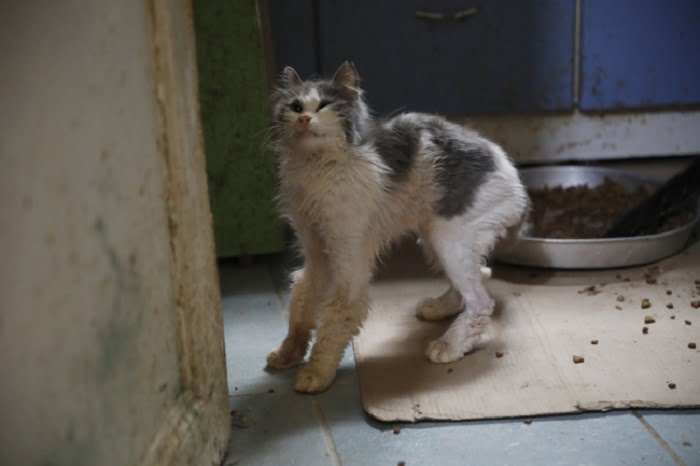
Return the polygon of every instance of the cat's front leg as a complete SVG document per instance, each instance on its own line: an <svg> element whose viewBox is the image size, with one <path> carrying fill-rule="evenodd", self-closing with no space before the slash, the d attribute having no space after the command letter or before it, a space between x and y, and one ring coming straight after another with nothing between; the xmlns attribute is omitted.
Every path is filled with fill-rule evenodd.
<svg viewBox="0 0 700 466"><path fill-rule="evenodd" d="M308 364L300 370L295 383L295 389L301 392L312 393L323 391L331 384L335 377L338 365L351 338L358 334L361 324L366 316L368 307L368 292L371 270L372 252L357 247L358 254L338 254L335 260L347 259L333 268L333 290L322 307L321 322L316 334L316 341L312 349Z"/></svg>
<svg viewBox="0 0 700 466"><path fill-rule="evenodd" d="M323 243L315 232L308 228L300 228L301 222L293 222L304 252L304 268L293 273L289 309L289 321L288 334L278 350L270 353L267 358L267 365L272 368L283 369L294 367L302 363L307 352L312 332L316 326L318 311L327 292L329 277L329 267L327 257L323 249Z"/></svg>
<svg viewBox="0 0 700 466"><path fill-rule="evenodd" d="M307 267L297 271L292 276L292 286L289 309L290 314L288 333L278 350L271 352L267 358L267 366L278 369L285 369L297 366L302 362L307 352L312 330L315 328L316 310L320 303L317 302L319 298L317 290L321 283L315 283L311 268Z"/></svg>
<svg viewBox="0 0 700 466"><path fill-rule="evenodd" d="M317 338L312 350L308 364L300 370L295 383L295 390L306 393L314 393L323 391L331 384L335 377L338 365L351 338L359 332L360 326L367 312L368 301L366 289L356 296L348 296L345 286L335 292L332 299L324 305L322 321L317 333Z"/></svg>

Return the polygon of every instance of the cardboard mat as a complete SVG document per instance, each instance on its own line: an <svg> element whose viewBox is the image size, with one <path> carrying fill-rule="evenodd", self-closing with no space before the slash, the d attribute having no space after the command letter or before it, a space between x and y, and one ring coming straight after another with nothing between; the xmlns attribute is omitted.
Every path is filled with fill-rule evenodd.
<svg viewBox="0 0 700 466"><path fill-rule="evenodd" d="M496 266L487 286L497 305L487 343L455 363L434 365L422 354L427 342L441 335L451 320L428 322L418 320L414 314L415 305L423 297L440 295L447 287L445 279L405 273L401 277L379 279L372 289L372 310L354 346L364 408L372 417L383 421L466 420L631 408L675 408L700 406L700 350L689 348L700 343L700 308L694 308L690 302L700 299L700 243L684 252L650 267L590 272L552 272ZM583 356L584 363L574 364L573 355ZM648 299L652 306L642 310L642 299ZM656 322L645 324L645 316L652 317Z"/></svg>

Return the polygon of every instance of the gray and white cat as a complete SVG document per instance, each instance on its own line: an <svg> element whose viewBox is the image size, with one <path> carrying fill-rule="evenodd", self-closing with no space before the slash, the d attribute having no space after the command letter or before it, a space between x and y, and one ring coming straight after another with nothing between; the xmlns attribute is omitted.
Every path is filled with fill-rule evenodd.
<svg viewBox="0 0 700 466"><path fill-rule="evenodd" d="M379 122L370 117L354 66L347 62L340 66L332 80L302 81L292 67L285 68L273 100L274 140L279 159L280 207L296 233L304 256L304 268L294 273L288 334L279 349L268 356L267 364L274 368L288 368L302 364L314 329L318 329L308 364L299 371L294 388L302 392L321 392L331 384L348 341L358 333L368 308L368 290L377 257L395 239L410 233L417 234L429 258L444 270L452 286L440 297L419 302L416 315L431 320L459 314L443 336L429 343L424 353L434 363L448 363L459 359L478 342L495 305L482 284L481 267L498 240L522 225L529 201L516 169L500 147L470 130L429 114L407 113Z"/></svg>

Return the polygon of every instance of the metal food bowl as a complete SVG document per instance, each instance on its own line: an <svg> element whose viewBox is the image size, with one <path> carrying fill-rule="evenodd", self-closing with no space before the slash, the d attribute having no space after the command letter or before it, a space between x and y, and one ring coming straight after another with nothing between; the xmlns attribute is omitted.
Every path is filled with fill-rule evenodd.
<svg viewBox="0 0 700 466"><path fill-rule="evenodd" d="M525 236L508 250L496 251L495 258L500 262L518 265L547 268L568 269L602 269L635 266L650 263L672 255L682 250L687 243L698 218L697 213L695 218L685 226L654 235L618 238L594 239L550 239ZM594 167L570 166L555 166L524 169L521 172L524 183L529 189L538 189L559 186L566 187L584 184L593 187L601 185L606 177L619 183L631 191L640 185L645 185L650 192L654 192L663 183L656 179L620 170Z"/></svg>

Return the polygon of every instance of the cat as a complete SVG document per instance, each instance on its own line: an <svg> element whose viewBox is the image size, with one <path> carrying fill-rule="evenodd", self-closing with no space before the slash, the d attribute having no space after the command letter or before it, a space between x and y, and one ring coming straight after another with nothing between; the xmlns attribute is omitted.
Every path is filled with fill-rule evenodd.
<svg viewBox="0 0 700 466"><path fill-rule="evenodd" d="M427 345L425 356L434 363L456 362L476 344L489 321L494 305L482 283L481 267L498 240L522 227L530 203L516 168L501 148L474 132L434 115L407 112L379 122L371 117L359 84L359 76L353 64L345 61L330 80L302 80L290 66L284 69L272 98L273 142L278 157L279 209L295 231L304 257L303 268L293 273L288 334L278 350L266 357L269 368L289 368L302 364L317 323L316 340L307 363L297 374L295 390L310 393L323 391L333 382L339 362L352 336L357 335L368 310L368 290L377 257L397 238L416 233L428 258L444 271L451 285L441 297L424 299L416 308L417 316L428 321L459 314L444 334Z"/></svg>

